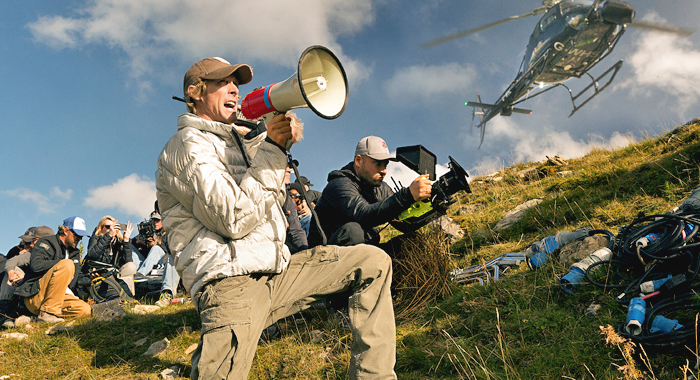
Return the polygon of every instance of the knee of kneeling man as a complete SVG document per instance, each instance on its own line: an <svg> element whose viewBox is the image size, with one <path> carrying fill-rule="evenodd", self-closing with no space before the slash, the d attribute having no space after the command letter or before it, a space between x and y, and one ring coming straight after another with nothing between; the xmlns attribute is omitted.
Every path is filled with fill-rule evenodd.
<svg viewBox="0 0 700 380"><path fill-rule="evenodd" d="M74 262L70 259L61 259L56 265L55 263L56 269L58 269L67 270L73 272L75 271L75 266Z"/></svg>
<svg viewBox="0 0 700 380"><path fill-rule="evenodd" d="M88 304L84 302L79 306L79 309L77 313L76 314L77 317L82 317L91 315L92 311L91 306Z"/></svg>
<svg viewBox="0 0 700 380"><path fill-rule="evenodd" d="M385 251L378 247L371 245L364 245L367 250L367 260L370 264L374 264L378 269L390 268L392 264L391 258Z"/></svg>

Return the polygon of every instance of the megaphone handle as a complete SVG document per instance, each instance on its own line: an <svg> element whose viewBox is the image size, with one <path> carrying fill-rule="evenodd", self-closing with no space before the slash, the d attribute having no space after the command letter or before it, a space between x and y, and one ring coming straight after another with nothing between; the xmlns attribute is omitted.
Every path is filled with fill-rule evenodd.
<svg viewBox="0 0 700 380"><path fill-rule="evenodd" d="M262 118L266 125L270 125L269 124L274 117L280 114L280 112L276 111L272 111L274 112L270 112L263 115ZM290 150L294 142L290 139L285 142L284 146L286 151Z"/></svg>

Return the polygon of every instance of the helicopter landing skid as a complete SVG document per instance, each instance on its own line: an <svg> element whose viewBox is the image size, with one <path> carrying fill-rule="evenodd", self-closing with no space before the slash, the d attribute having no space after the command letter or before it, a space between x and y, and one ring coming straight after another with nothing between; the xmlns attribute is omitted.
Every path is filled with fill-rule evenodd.
<svg viewBox="0 0 700 380"><path fill-rule="evenodd" d="M573 109L569 116L570 117L591 100L611 84L622 65L623 60L619 60L607 70L597 78L594 79L587 71L586 73L591 79L592 83L587 86L574 96L571 89L561 82L560 84L568 90L572 101ZM576 104L577 99L591 88L593 88L593 94L591 95L578 106ZM609 75L611 76L601 88L598 83L598 81Z"/></svg>

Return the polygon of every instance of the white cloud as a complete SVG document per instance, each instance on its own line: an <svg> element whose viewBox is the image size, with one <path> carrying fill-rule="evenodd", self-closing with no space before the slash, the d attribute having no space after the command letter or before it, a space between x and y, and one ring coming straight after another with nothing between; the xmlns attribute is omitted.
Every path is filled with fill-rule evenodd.
<svg viewBox="0 0 700 380"><path fill-rule="evenodd" d="M51 189L50 197L54 198L52 197L60 198L64 200L70 200L73 192L71 189L67 189L66 191L62 191L59 187L55 187Z"/></svg>
<svg viewBox="0 0 700 380"><path fill-rule="evenodd" d="M3 193L12 197L17 198L22 201L30 203L34 205L40 214L49 214L54 212L65 204L66 201L70 200L73 191L69 189L64 191L57 187L54 187L48 196L37 191L25 188L15 188L17 189L3 191Z"/></svg>
<svg viewBox="0 0 700 380"><path fill-rule="evenodd" d="M583 156L595 148L611 149L624 147L635 140L631 137L615 131L608 140L598 134L590 134L587 141L576 140L566 131L556 130L550 126L540 126L537 133L525 130L513 122L511 118L496 117L486 125L487 130L482 149L492 149L499 147L497 157L487 157L475 164L473 170L483 174L492 172L514 163L545 160L545 156L559 155L565 158L574 158ZM508 157L498 157L498 155L505 155Z"/></svg>
<svg viewBox="0 0 700 380"><path fill-rule="evenodd" d="M635 43L636 50L626 61L632 67L633 77L621 83L620 88L630 88L634 94L645 94L650 97L653 89L660 89L679 98L678 106L682 112L700 99L700 51L693 49L692 42L687 38L678 37L672 34L665 33L643 32L637 39ZM662 19L653 14L643 19L650 21L665 23Z"/></svg>
<svg viewBox="0 0 700 380"><path fill-rule="evenodd" d="M409 187L413 180L418 177L417 173L400 162L390 162L387 168L387 174L385 180L393 189L395 188L394 181L398 184L400 183L402 187Z"/></svg>
<svg viewBox="0 0 700 380"><path fill-rule="evenodd" d="M295 68L300 52L310 45L320 44L329 48L339 57L351 82L367 78L369 74L363 64L344 56L336 38L354 33L374 21L374 10L371 2L363 0L322 0L299 2L279 0L208 0L205 5L199 0L92 0L72 17L54 16L43 16L28 26L36 41L59 48L78 48L88 44L103 44L127 54L131 76L142 81L145 75L174 58L188 62L208 56L216 55L250 63L261 62L284 65Z"/></svg>
<svg viewBox="0 0 700 380"><path fill-rule="evenodd" d="M155 183L146 177L141 177L136 174L132 174L118 180L114 184L88 190L88 195L83 204L96 210L105 209L116 209L129 215L140 217L146 216L152 211L155 200Z"/></svg>
<svg viewBox="0 0 700 380"><path fill-rule="evenodd" d="M58 49L69 48L75 48L77 45L77 36L84 27L82 20L70 19L58 16L52 17L42 16L35 22L27 25L32 34L37 41L48 45Z"/></svg>
<svg viewBox="0 0 700 380"><path fill-rule="evenodd" d="M470 64L461 65L457 63L449 63L444 65L422 66L414 66L400 69L383 85L388 96L393 102L412 103L416 101L429 102L437 96L447 94L460 93L472 84L477 74L475 67Z"/></svg>

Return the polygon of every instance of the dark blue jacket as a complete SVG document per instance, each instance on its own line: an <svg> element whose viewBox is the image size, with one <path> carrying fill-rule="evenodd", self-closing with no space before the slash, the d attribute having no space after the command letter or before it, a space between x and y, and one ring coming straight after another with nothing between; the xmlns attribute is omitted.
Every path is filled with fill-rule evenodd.
<svg viewBox="0 0 700 380"><path fill-rule="evenodd" d="M368 241L379 242L379 231L376 227L382 224L393 221L398 215L409 207L414 201L409 188L404 188L394 193L387 183L382 182L380 186L374 186L361 180L354 171L353 162L351 162L340 170L332 171L328 176L328 182L315 208L320 224L327 238L331 237L340 227L349 222L357 222L362 226ZM309 246L315 246L321 243L320 234L312 221L309 236Z"/></svg>
<svg viewBox="0 0 700 380"><path fill-rule="evenodd" d="M74 277L69 287L74 291L81 268L80 257L80 250L76 248L68 249L58 237L58 235L54 235L38 239L31 251L31 259L29 268L26 272L24 281L16 289L15 294L24 297L29 297L33 296L39 292L39 284L38 280L49 270L61 260L67 258L73 260L75 267Z"/></svg>
<svg viewBox="0 0 700 380"><path fill-rule="evenodd" d="M84 260L91 261L96 261L108 264L110 264L116 268L119 268L128 262L132 262L132 251L130 242L125 243L117 241L112 244L112 237L108 234L104 234L99 236L91 235L88 245L88 250Z"/></svg>

